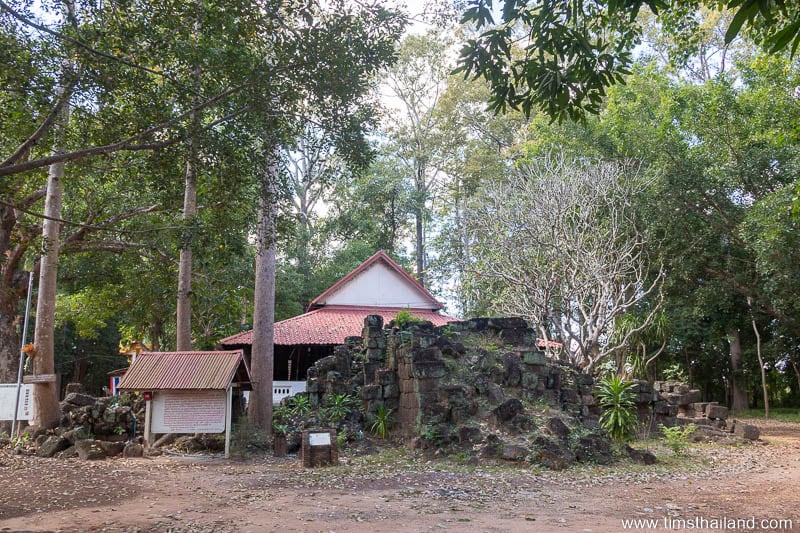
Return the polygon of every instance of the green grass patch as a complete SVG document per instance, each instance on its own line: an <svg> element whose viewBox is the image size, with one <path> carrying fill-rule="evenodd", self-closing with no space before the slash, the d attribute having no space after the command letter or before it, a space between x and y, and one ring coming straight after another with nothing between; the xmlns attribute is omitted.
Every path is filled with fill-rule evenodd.
<svg viewBox="0 0 800 533"><path fill-rule="evenodd" d="M800 409L796 408L772 408L770 411L770 419L773 420L787 422L800 423ZM739 418L764 419L764 413L763 409L750 409L746 410L736 411L732 414L732 417Z"/></svg>

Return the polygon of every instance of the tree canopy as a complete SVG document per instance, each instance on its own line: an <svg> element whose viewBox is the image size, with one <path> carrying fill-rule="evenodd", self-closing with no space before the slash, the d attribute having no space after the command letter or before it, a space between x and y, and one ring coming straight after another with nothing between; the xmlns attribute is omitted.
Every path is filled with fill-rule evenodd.
<svg viewBox="0 0 800 533"><path fill-rule="evenodd" d="M485 79L491 87L489 105L492 110L520 109L528 116L536 109L546 112L553 119L584 120L587 114L597 114L610 86L624 82L634 62L634 50L641 42L643 27L639 17L643 7L652 12L665 27L691 40L698 33L700 22L697 13L702 6L731 12L731 18L725 33L725 43L730 43L745 29L773 53L789 47L793 55L800 44L800 7L790 2L763 0L603 0L569 0L565 2L509 0L497 2L501 7L498 20L493 0L471 0L461 22L474 25L480 33L466 42L461 51L459 71L468 77Z"/></svg>

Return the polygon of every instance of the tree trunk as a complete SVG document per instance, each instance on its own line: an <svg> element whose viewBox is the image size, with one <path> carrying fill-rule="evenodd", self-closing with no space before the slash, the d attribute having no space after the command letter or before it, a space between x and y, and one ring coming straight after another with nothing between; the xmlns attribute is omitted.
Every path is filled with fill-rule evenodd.
<svg viewBox="0 0 800 533"><path fill-rule="evenodd" d="M194 237L194 229L185 228L183 233L179 260L179 265L176 316L176 351L192 351L191 322L191 291L193 252L192 243ZM188 143L185 169L183 217L184 223L193 223L197 213L197 144L193 132ZM193 72L195 79L195 89L199 91L200 79L200 69L195 67ZM198 117L196 112L192 112L189 119L194 131L196 131Z"/></svg>
<svg viewBox="0 0 800 533"><path fill-rule="evenodd" d="M86 375L88 368L89 361L87 355L82 355L75 357L73 364L72 382L79 383L85 385L84 380L85 382Z"/></svg>
<svg viewBox="0 0 800 533"><path fill-rule="evenodd" d="M275 280L275 227L276 205L275 200L278 176L278 157L277 146L270 146L265 169L261 176L259 191L258 221L256 241L256 263L251 366L253 388L248 408L248 419L251 424L270 433L272 426L272 397L274 362L274 346L273 342L274 326Z"/></svg>
<svg viewBox="0 0 800 533"><path fill-rule="evenodd" d="M738 329L733 329L728 335L730 347L730 355L732 371L731 380L731 410L736 411L748 409L748 394L744 383L744 379L740 373L742 358L742 351L741 346L740 333Z"/></svg>
<svg viewBox="0 0 800 533"><path fill-rule="evenodd" d="M300 233L297 245L296 253L297 263L297 271L300 275L304 286L306 290L312 286L312 273L311 254L310 250L312 239L312 230L309 217L310 213L300 212ZM304 311L309 311L308 307L314 295L305 293L301 297L299 303Z"/></svg>
<svg viewBox="0 0 800 533"><path fill-rule="evenodd" d="M17 329L20 321L19 312L19 303L27 296L28 276L22 269L21 261L34 235L22 235L13 243L13 234L21 234L17 221L15 208L0 205L0 383L9 383L16 382L18 372L20 341ZM35 195L22 204L28 206L41 196Z"/></svg>
<svg viewBox="0 0 800 533"><path fill-rule="evenodd" d="M415 231L416 235L416 272L419 283L424 286L426 284L425 275L424 250L424 237L423 214L421 209L417 208L415 211L415 223L416 227Z"/></svg>
<svg viewBox="0 0 800 533"><path fill-rule="evenodd" d="M425 259L424 211L425 209L425 164L418 163L416 171L417 174L415 182L416 194L414 211L415 215L416 255L416 269L417 279L421 285L426 286Z"/></svg>
<svg viewBox="0 0 800 533"><path fill-rule="evenodd" d="M798 390L800 390L800 367L797 363L794 357L790 356L791 363L794 371L798 387Z"/></svg>
<svg viewBox="0 0 800 533"><path fill-rule="evenodd" d="M754 318L753 317L752 322L753 329L756 336L757 344L757 357L759 362L761 377L761 381L764 404L765 418L769 419L769 400L766 379L766 374L761 351L761 336ZM750 303L750 299L748 297L748 304Z"/></svg>
<svg viewBox="0 0 800 533"><path fill-rule="evenodd" d="M191 351L192 347L191 332L191 288L192 266L192 235L190 231L185 231L182 246L180 253L178 281L177 302L176 351ZM196 201L197 190L195 162L192 153L194 148L190 148L190 152L186 163L183 218L185 222L191 221L197 214Z"/></svg>
<svg viewBox="0 0 800 533"><path fill-rule="evenodd" d="M55 315L60 224L57 220L61 218L63 181L65 170L65 162L51 164L49 169L44 213L46 217L42 225L42 252L39 276L39 288L37 301L34 339L35 355L33 362L33 374L55 374L54 343ZM55 427L60 419L59 394L55 382L35 384L33 389L34 417L33 424L42 427ZM66 103L54 128L54 144L53 153L57 155L64 152L66 130L68 125L70 104ZM63 82L56 97L61 98L64 90Z"/></svg>
<svg viewBox="0 0 800 533"><path fill-rule="evenodd" d="M149 348L153 351L160 351L161 341L161 337L163 333L163 320L160 318L155 318L150 325L150 332L149 332L151 347Z"/></svg>
<svg viewBox="0 0 800 533"><path fill-rule="evenodd" d="M10 287L14 278L14 266L8 264L13 229L16 225L16 216L13 208L2 205L0 209L0 259L0 272L2 276L2 288L0 288L0 383L10 383L15 382L17 375L19 342L16 329L18 318L17 308L18 300L16 292Z"/></svg>
<svg viewBox="0 0 800 533"><path fill-rule="evenodd" d="M4 275L3 279L3 285L0 289L0 383L15 383L17 378L20 352L20 341L17 329L19 322L18 307L21 297L17 284L14 280L14 273L10 273L8 281Z"/></svg>

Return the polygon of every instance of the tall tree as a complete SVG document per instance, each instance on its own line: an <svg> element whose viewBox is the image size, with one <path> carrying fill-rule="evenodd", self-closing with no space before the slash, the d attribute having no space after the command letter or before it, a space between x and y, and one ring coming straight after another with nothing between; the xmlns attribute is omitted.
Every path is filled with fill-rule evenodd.
<svg viewBox="0 0 800 533"><path fill-rule="evenodd" d="M414 216L415 236L416 277L421 284L426 284L426 221L429 217L430 204L436 182L442 169L443 149L446 141L442 136L442 126L436 111L445 88L445 83L450 69L447 63L446 49L448 44L442 35L432 33L424 36L408 35L401 46L397 64L390 71L386 79L392 96L399 103L399 109L391 117L389 126L391 147L413 187L412 206Z"/></svg>
<svg viewBox="0 0 800 533"><path fill-rule="evenodd" d="M291 216L294 220L294 231L291 250L287 250L296 264L296 268L306 286L312 291L312 270L317 257L325 253L319 238L322 224L323 211L328 210L328 203L334 190L346 188L350 184L351 169L347 168L345 161L336 151L335 140L329 133L313 122L313 118L309 117L308 121L303 125L292 143L282 151L289 189L292 196L292 209ZM314 295L308 292L303 303L304 308Z"/></svg>
<svg viewBox="0 0 800 533"><path fill-rule="evenodd" d="M489 185L475 198L469 221L476 260L471 268L472 284L492 293L490 299L493 311L526 317L534 323L543 339L560 342L567 361L581 366L586 373L593 373L599 365L627 343L629 337L648 326L656 316L660 303L658 298L648 299L659 292L662 274L649 278L653 243L648 243L641 231L631 200L646 188L647 182L635 167L609 162L571 161L557 154L535 160L505 181ZM628 329L623 337L616 336L620 316L637 308L644 309L642 322L636 327Z"/></svg>
<svg viewBox="0 0 800 533"><path fill-rule="evenodd" d="M45 198L44 219L42 223L42 253L40 267L34 336L33 367L35 375L52 375L53 380L35 384L33 392L34 416L33 424L40 427L49 428L56 426L60 418L59 393L55 377L55 359L54 350L55 316L60 226L62 211L63 181L65 176L65 161L54 161L49 167ZM59 85L56 94L56 100L64 102L54 120L54 130L53 153L58 156L66 150L66 138L69 124L71 92L71 80L73 65L65 58L61 66ZM77 25L74 4L69 0L64 5L63 19Z"/></svg>
<svg viewBox="0 0 800 533"><path fill-rule="evenodd" d="M332 135L336 146L360 160L365 151L363 101L378 72L393 59L394 45L404 25L403 18L377 4L348 5L344 2L329 4L280 5L264 19L270 36L261 53L265 63L282 76L278 87L267 87L266 93L257 96L268 105L255 109L253 116L261 119L261 123L250 123L254 137L263 139L266 169L259 178L258 245L252 359L254 388L248 415L251 422L267 431L271 431L272 391L272 373L275 261L275 200L280 174L277 170L278 142L291 136L293 124L314 118Z"/></svg>
<svg viewBox="0 0 800 533"><path fill-rule="evenodd" d="M265 141L264 160L259 181L256 242L255 286L253 314L252 367L253 389L250 396L250 404L248 408L248 419L252 425L271 431L272 422L272 396L274 353L273 334L274 330L276 256L276 187L279 181L279 157L277 138L273 136Z"/></svg>
<svg viewBox="0 0 800 533"><path fill-rule="evenodd" d="M669 273L665 286L665 297L676 346L709 372L712 367L720 384L723 376L731 389L732 405L739 410L748 404L748 391L757 389L756 343L747 299L751 297L760 336L765 340L775 332L797 339L794 305L782 297L775 280L784 288L792 287L796 269L789 266L793 227L791 217L792 199L796 185L797 143L793 130L797 109L791 102L798 71L793 63L774 56L743 55L724 73L710 80L676 79L654 65L638 68L625 87L614 87L601 121L622 154L643 160L659 178L648 202L648 234L662 242L662 257ZM787 349L763 341L765 352ZM718 361L724 347L728 361ZM655 216L673 212L681 216Z"/></svg>

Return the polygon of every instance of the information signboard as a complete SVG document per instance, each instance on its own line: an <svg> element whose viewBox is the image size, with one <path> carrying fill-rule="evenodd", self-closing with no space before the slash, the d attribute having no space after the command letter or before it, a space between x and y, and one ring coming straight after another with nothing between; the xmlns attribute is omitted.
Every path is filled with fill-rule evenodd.
<svg viewBox="0 0 800 533"><path fill-rule="evenodd" d="M0 420L13 420L14 408L17 396L17 384L0 384ZM23 420L27 421L32 420L34 415L32 393L33 385L27 384L23 384L20 389L19 404L17 415L17 420Z"/></svg>
<svg viewBox="0 0 800 533"><path fill-rule="evenodd" d="M220 433L226 431L226 407L227 399L225 390L203 390L193 391L178 390L174 391L154 391L152 403L152 433Z"/></svg>
<svg viewBox="0 0 800 533"><path fill-rule="evenodd" d="M329 431L322 433L311 433L309 436L309 446L327 446L331 445L331 440Z"/></svg>

